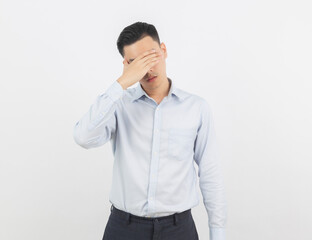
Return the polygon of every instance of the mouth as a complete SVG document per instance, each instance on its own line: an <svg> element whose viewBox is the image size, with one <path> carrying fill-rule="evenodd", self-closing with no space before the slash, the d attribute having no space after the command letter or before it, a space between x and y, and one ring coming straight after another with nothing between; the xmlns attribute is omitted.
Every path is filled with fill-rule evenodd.
<svg viewBox="0 0 312 240"><path fill-rule="evenodd" d="M146 80L149 82L154 81L157 77L158 76L154 76L148 79Z"/></svg>

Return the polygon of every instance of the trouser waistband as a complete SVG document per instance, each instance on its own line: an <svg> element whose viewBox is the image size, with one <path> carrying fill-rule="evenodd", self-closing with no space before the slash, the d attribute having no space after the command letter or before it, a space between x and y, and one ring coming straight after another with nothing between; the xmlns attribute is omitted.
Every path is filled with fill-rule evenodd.
<svg viewBox="0 0 312 240"><path fill-rule="evenodd" d="M116 208L112 203L111 208L111 213L112 215L122 219L126 220L129 225L131 220L133 220L138 222L153 223L156 221L161 222L170 222L172 221L175 225L180 221L186 221L191 214L191 209L189 209L179 213L175 213L167 216L153 217L146 217L134 215Z"/></svg>

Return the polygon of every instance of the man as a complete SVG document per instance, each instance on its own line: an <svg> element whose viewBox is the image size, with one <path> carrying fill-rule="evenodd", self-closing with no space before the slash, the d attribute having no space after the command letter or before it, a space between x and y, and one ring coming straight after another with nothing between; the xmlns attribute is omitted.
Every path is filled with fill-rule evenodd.
<svg viewBox="0 0 312 240"><path fill-rule="evenodd" d="M225 240L226 208L226 202L223 181L218 153L212 113L210 106L204 98L198 96L179 89L173 80L166 75L166 65L167 51L164 43L160 43L157 31L153 25L142 22L137 22L124 28L119 37L117 43L118 50L123 58L124 69L122 74L103 94L99 95L87 113L75 124L73 134L76 143L87 149L101 146L107 142L111 142L114 159L112 186L109 198L111 204L111 213L104 232L103 240L153 240L157 239L184 240L193 240L198 239L198 234L191 212L191 208L199 205L199 196L196 190L197 178L194 163L198 164L198 174L200 187L208 217L210 240ZM138 82L137 88L128 88Z"/></svg>

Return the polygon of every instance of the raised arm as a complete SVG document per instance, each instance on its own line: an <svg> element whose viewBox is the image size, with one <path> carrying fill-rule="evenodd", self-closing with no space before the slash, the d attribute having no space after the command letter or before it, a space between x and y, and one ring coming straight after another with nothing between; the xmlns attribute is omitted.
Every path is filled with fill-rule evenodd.
<svg viewBox="0 0 312 240"><path fill-rule="evenodd" d="M106 91L106 92L98 96L88 111L75 125L73 131L73 136L77 144L87 149L100 146L109 141L116 130L116 115L115 115L117 103L123 95L123 91L140 80L147 72L153 66L163 57L162 52L151 49L142 53L131 62L130 64L124 56L123 63L124 67L122 76L115 81Z"/></svg>
<svg viewBox="0 0 312 240"><path fill-rule="evenodd" d="M124 89L123 88L118 81L115 81L103 94L99 95L89 109L82 117L74 126L73 133L73 137L76 143L82 147L86 149L97 147L102 145L109 141L116 130L116 117L115 113L118 101L122 97Z"/></svg>

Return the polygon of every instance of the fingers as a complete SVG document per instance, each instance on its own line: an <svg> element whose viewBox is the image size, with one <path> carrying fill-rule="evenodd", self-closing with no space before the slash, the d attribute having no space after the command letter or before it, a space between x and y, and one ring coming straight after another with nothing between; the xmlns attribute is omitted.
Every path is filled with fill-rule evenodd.
<svg viewBox="0 0 312 240"><path fill-rule="evenodd" d="M150 68L156 64L161 60L158 59L154 59L156 60L153 60L147 64L147 67Z"/></svg>
<svg viewBox="0 0 312 240"><path fill-rule="evenodd" d="M143 57L140 61L141 62L145 64L146 64L151 60L156 57L157 58L162 55L160 54L163 53L159 50L155 50L157 51L148 54Z"/></svg>
<svg viewBox="0 0 312 240"><path fill-rule="evenodd" d="M160 50L156 50L152 49L144 52L133 60L132 62L138 62L143 65L146 66L150 61L154 61L158 59L162 56L162 52ZM128 63L126 59L124 61L126 64L126 61L128 66L131 63Z"/></svg>
<svg viewBox="0 0 312 240"><path fill-rule="evenodd" d="M138 61L142 62L143 63L149 59L153 57L155 57L162 54L161 50L157 50L153 51L154 50L150 50L145 52L140 56L142 57L137 57Z"/></svg>
<svg viewBox="0 0 312 240"><path fill-rule="evenodd" d="M152 62L159 61L161 58L162 54L156 53L158 54L151 55L146 57L145 62L144 60L144 64L145 66L151 63Z"/></svg>
<svg viewBox="0 0 312 240"><path fill-rule="evenodd" d="M156 50L155 49L151 49L151 50L146 51L139 55L136 59L140 60L146 56L150 54L152 54L156 52Z"/></svg>
<svg viewBox="0 0 312 240"><path fill-rule="evenodd" d="M152 58L148 60L145 64L145 68L149 69L155 65L160 61L160 57L154 57L156 58Z"/></svg>

